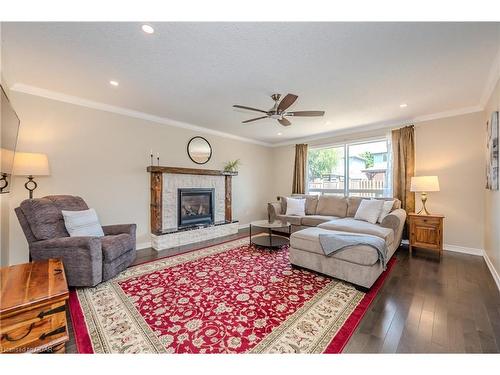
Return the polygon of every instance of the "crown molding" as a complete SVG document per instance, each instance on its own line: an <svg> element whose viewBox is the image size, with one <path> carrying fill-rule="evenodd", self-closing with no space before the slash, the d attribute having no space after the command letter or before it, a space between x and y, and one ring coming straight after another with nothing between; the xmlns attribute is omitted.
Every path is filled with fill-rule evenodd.
<svg viewBox="0 0 500 375"><path fill-rule="evenodd" d="M192 124L150 114L122 107L112 105L62 93L41 88L21 83L14 83L9 90L41 97L48 99L108 112L166 125L190 130L198 132L236 140L268 147L272 146L272 144L249 138L243 137L228 133L207 128Z"/></svg>
<svg viewBox="0 0 500 375"><path fill-rule="evenodd" d="M303 138L298 138L278 143L272 144L272 147L278 147L291 145L299 143L309 142L328 138L351 135L373 131L381 130L388 130L410 124L414 124L451 117L483 111L484 107L478 106L467 107L458 109L410 118L403 120L388 123L386 122L362 125L351 128L334 131L325 133L321 133L314 136Z"/></svg>
<svg viewBox="0 0 500 375"><path fill-rule="evenodd" d="M196 125L125 108L91 100L21 83L14 83L9 90L41 97L48 99L108 112L162 124L226 138L273 148L278 147L313 141L334 137L352 135L356 133L387 130L407 124L413 124L450 117L468 114L482 111L484 106L479 105L410 118L393 122L383 122L368 124L364 124L354 127L321 133L308 137L298 138L276 143L269 143L203 127Z"/></svg>
<svg viewBox="0 0 500 375"><path fill-rule="evenodd" d="M466 107L458 109L452 110L426 115L421 116L417 116L406 122L418 123L423 122L441 119L463 115L479 112L484 110L483 106L477 105L476 106Z"/></svg>
<svg viewBox="0 0 500 375"><path fill-rule="evenodd" d="M482 95L480 99L480 103L479 105L483 108L485 108L490 98L497 83L500 78L500 48L499 48L488 76Z"/></svg>

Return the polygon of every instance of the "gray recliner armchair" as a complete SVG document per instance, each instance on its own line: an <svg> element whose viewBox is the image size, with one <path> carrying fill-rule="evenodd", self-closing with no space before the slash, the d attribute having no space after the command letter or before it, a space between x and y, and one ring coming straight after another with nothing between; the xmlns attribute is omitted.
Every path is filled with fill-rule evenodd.
<svg viewBox="0 0 500 375"><path fill-rule="evenodd" d="M70 237L65 227L61 210L74 211L85 210L89 208L82 198L68 195L54 195L36 199L26 199L15 210L17 216L28 242L31 256L33 260L43 260L53 258L62 258L69 286L94 286L113 277L128 267L134 260L136 256L136 224L126 224L103 226L104 237Z"/></svg>

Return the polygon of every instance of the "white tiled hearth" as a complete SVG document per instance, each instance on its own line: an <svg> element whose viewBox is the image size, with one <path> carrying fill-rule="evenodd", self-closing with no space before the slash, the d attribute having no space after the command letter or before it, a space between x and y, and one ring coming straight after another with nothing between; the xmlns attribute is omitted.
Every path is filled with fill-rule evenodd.
<svg viewBox="0 0 500 375"><path fill-rule="evenodd" d="M206 227L198 229L194 229L159 235L152 234L152 247L156 250L162 250L174 247L203 241L237 233L239 228L239 222L231 223Z"/></svg>

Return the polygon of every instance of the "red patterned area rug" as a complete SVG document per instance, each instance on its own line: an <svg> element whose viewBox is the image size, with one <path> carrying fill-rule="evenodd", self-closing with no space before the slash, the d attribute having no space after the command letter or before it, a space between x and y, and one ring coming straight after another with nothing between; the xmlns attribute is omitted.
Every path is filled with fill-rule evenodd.
<svg viewBox="0 0 500 375"><path fill-rule="evenodd" d="M259 249L248 244L248 237L131 267L117 277L94 288L79 289L70 293L70 311L79 353L336 353L341 352L390 271L394 260L367 294L359 291L349 284L301 269L291 268L287 248L276 250Z"/></svg>

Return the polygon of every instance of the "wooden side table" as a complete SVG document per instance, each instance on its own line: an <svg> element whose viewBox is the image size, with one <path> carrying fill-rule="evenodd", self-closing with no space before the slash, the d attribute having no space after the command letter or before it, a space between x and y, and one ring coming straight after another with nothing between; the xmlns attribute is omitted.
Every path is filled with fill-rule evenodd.
<svg viewBox="0 0 500 375"><path fill-rule="evenodd" d="M40 261L0 268L1 282L0 309L0 353L23 353L50 352L65 353L65 344L69 339L66 320L66 302L69 297L68 289L62 262L56 259Z"/></svg>
<svg viewBox="0 0 500 375"><path fill-rule="evenodd" d="M424 215L413 213L408 214L409 220L409 234L410 239L409 244L410 254L412 253L413 247L435 250L439 251L439 255L441 256L443 248L443 226L444 216L436 214Z"/></svg>

